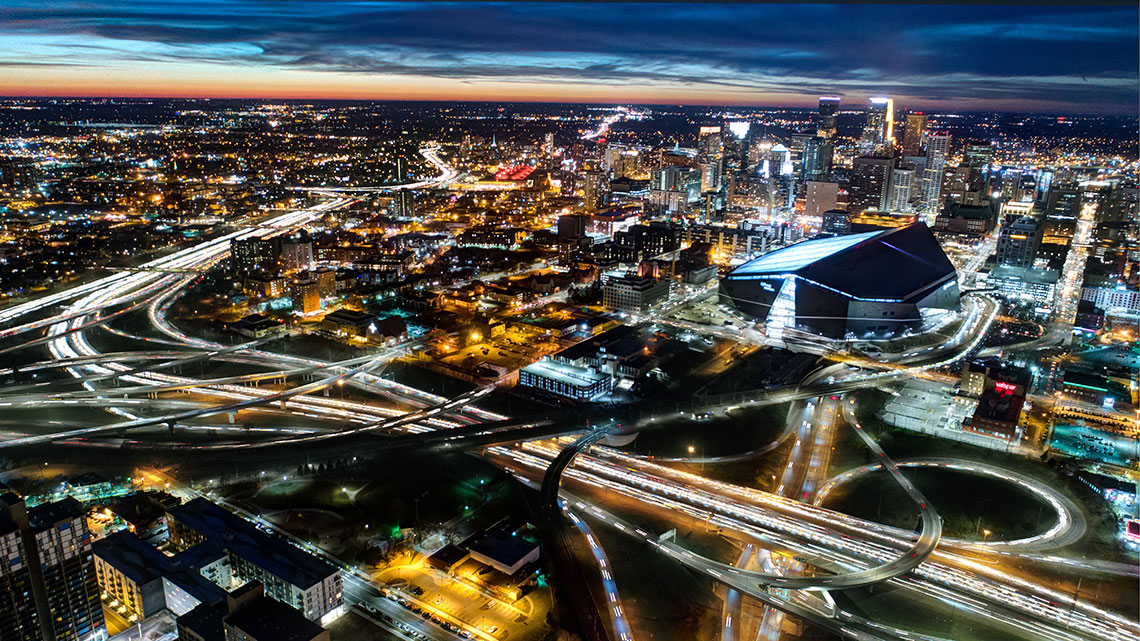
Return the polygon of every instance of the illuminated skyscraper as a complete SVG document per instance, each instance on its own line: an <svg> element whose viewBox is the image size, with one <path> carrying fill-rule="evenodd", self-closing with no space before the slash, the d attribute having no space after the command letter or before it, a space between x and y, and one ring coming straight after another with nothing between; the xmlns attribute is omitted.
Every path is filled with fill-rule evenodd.
<svg viewBox="0 0 1140 641"><path fill-rule="evenodd" d="M395 216L399 218L410 218L414 215L413 206L413 197L411 191L407 189L401 189L395 192L394 209ZM397 158L397 183L404 183L408 182L407 163L406 159L401 156Z"/></svg>
<svg viewBox="0 0 1140 641"><path fill-rule="evenodd" d="M910 203L917 182L915 169L909 168L896 168L891 172L890 185L887 200L887 210L892 211L908 212L911 208Z"/></svg>
<svg viewBox="0 0 1140 641"><path fill-rule="evenodd" d="M867 111L865 124L860 142L861 151L866 154L875 153L881 153L889 149L893 142L893 100L889 98L876 97L870 99L870 105Z"/></svg>
<svg viewBox="0 0 1140 641"><path fill-rule="evenodd" d="M829 141L833 138L836 133L837 127L837 115L839 108L840 100L840 96L822 96L819 100L817 119L817 136Z"/></svg>
<svg viewBox="0 0 1140 641"><path fill-rule="evenodd" d="M937 213L941 194L943 173L949 148L951 135L947 134L931 133L927 137L926 163L924 173L922 191L923 211L929 214Z"/></svg>
<svg viewBox="0 0 1140 641"><path fill-rule="evenodd" d="M965 162L970 168L983 169L990 164L992 157L993 149L991 144L969 144L964 152Z"/></svg>
<svg viewBox="0 0 1140 641"><path fill-rule="evenodd" d="M927 126L927 117L921 113L912 113L906 115L906 121L902 147L902 152L904 156L916 156L921 152L922 138Z"/></svg>
<svg viewBox="0 0 1140 641"><path fill-rule="evenodd" d="M545 157L548 161L553 159L555 147L554 136L554 132L547 132L545 135L543 147L543 152Z"/></svg>
<svg viewBox="0 0 1140 641"><path fill-rule="evenodd" d="M595 212L604 199L604 190L603 175L600 171L594 170L582 172L583 184L583 199L586 212Z"/></svg>
<svg viewBox="0 0 1140 641"><path fill-rule="evenodd" d="M724 161L724 144L721 127L717 126L700 127L698 142L698 165L701 171L702 180L701 185L702 192L718 191L722 184Z"/></svg>

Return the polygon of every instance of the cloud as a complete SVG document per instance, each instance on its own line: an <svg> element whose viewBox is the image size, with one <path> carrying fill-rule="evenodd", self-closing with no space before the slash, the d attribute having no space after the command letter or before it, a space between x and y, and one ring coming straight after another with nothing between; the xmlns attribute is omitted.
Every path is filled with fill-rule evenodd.
<svg viewBox="0 0 1140 641"><path fill-rule="evenodd" d="M10 0L0 27L5 46L2 63L130 65L198 62L224 74L226 65L321 72L331 84L342 74L491 83L563 83L588 90L590 84L691 88L696 102L704 92L739 91L762 101L765 95L811 95L823 92L887 93L916 104L961 101L1023 102L1029 111L1037 104L1070 103L1073 110L1135 113L1137 106L1137 10L1133 7L934 5L825 5L638 3L376 3L329 0L183 0L134 3Z"/></svg>

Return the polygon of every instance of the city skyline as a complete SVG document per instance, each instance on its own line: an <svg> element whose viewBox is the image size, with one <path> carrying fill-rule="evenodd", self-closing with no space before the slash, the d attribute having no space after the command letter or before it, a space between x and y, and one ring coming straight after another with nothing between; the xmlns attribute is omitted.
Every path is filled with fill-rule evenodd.
<svg viewBox="0 0 1140 641"><path fill-rule="evenodd" d="M187 3L176 1L122 9L84 3L58 3L46 10L26 1L10 3L1 42L0 79L8 96L109 97L190 97L279 99L450 100L811 107L819 94L841 93L847 108L875 95L891 95L902 109L1037 112L1077 114L1133 114L1138 109L1136 7L1105 5L1094 7L823 5L680 4L392 3Z"/></svg>
<svg viewBox="0 0 1140 641"><path fill-rule="evenodd" d="M864 641L1132 641L1140 638L1140 67L1140 8L1115 0L1089 9L1072 0L993 7L974 0L824 2L382 2L370 0L0 1L0 558L0 641Z"/></svg>

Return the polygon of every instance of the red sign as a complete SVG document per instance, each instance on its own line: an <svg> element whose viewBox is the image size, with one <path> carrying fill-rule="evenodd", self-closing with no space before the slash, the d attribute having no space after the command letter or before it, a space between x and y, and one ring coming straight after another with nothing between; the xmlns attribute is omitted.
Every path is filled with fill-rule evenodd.
<svg viewBox="0 0 1140 641"><path fill-rule="evenodd" d="M1015 391L1017 386L1013 384L1008 383L998 381L1000 382L995 382L995 388L1004 392L1011 394Z"/></svg>

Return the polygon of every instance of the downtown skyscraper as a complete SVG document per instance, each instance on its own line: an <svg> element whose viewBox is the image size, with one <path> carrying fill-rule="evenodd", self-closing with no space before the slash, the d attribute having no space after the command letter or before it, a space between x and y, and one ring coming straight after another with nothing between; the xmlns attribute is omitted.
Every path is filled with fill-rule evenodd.
<svg viewBox="0 0 1140 641"><path fill-rule="evenodd" d="M816 135L829 142L835 136L837 129L837 118L840 102L840 96L821 96L819 102L817 116L817 131Z"/></svg>
<svg viewBox="0 0 1140 641"><path fill-rule="evenodd" d="M893 145L893 99L880 97L870 98L870 104L866 114L866 119L860 142L860 152L867 155L873 154L881 155Z"/></svg>
<svg viewBox="0 0 1140 641"><path fill-rule="evenodd" d="M911 113L906 116L905 128L902 145L902 154L905 156L916 156L920 154L922 147L924 135L927 127L927 116L922 113Z"/></svg>

